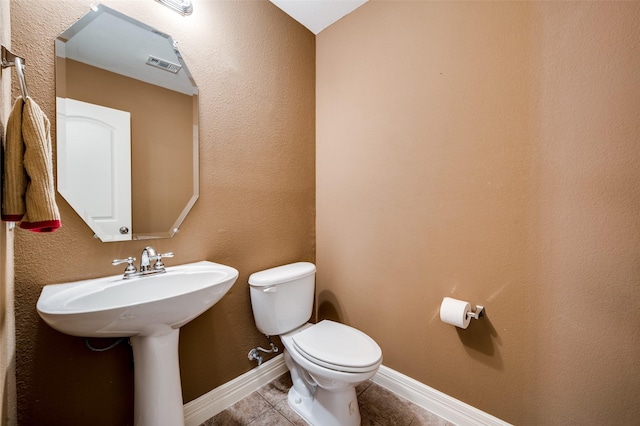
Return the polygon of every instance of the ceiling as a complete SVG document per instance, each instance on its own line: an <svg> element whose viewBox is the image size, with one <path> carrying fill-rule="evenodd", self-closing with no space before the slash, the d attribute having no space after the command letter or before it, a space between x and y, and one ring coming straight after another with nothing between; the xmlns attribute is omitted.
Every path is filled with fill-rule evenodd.
<svg viewBox="0 0 640 426"><path fill-rule="evenodd" d="M353 11L369 0L269 0L274 4L284 11L311 31L316 35L327 27Z"/></svg>

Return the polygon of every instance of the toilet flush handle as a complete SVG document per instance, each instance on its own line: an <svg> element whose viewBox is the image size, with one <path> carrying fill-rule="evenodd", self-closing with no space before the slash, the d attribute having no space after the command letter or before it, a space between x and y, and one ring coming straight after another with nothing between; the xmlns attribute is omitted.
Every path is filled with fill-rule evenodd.
<svg viewBox="0 0 640 426"><path fill-rule="evenodd" d="M267 287L262 288L263 293L264 292L277 292L277 287L275 286L269 286Z"/></svg>

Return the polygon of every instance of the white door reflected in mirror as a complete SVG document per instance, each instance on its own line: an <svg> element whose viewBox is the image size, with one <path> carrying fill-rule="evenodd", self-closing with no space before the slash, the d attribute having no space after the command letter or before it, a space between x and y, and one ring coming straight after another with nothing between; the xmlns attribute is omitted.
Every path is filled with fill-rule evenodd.
<svg viewBox="0 0 640 426"><path fill-rule="evenodd" d="M102 241L120 241L132 239L131 186L131 121L129 112L114 109L75 100L57 97L57 147L58 191L77 212Z"/></svg>

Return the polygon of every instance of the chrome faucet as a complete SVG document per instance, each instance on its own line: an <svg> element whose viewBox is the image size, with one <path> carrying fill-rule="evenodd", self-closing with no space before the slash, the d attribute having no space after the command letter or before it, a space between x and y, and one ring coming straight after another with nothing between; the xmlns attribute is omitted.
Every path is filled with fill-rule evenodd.
<svg viewBox="0 0 640 426"><path fill-rule="evenodd" d="M164 253L164 254L157 253L155 249L150 246L148 246L143 249L141 256L140 267L140 272L142 273L165 272L165 266L161 259L164 257L172 257L174 256L173 252ZM153 267L151 267L150 262L155 261Z"/></svg>
<svg viewBox="0 0 640 426"><path fill-rule="evenodd" d="M149 246L144 248L141 254L140 267L140 272L145 272L151 270L150 261L157 259L157 253L155 249Z"/></svg>
<svg viewBox="0 0 640 426"><path fill-rule="evenodd" d="M162 261L162 257L172 257L175 255L171 252L160 254L152 247L148 246L143 249L141 255L139 271L132 263L137 259L133 257L129 257L125 259L115 259L112 261L112 265L117 265L125 263L129 264L125 269L123 278L126 279L135 278L147 275L166 272L164 263ZM155 261L152 267L151 262Z"/></svg>

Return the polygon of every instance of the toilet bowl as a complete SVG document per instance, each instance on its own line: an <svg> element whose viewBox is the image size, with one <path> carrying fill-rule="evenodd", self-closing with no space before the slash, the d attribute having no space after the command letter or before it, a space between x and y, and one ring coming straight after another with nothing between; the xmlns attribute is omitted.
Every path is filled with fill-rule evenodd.
<svg viewBox="0 0 640 426"><path fill-rule="evenodd" d="M373 377L381 366L382 356L379 346L367 335L351 327L335 322L325 320L315 325L307 324L289 333L280 336L285 349L285 361L291 373L293 385L288 394L288 405L310 424L320 426L330 425L353 426L360 426L360 415L355 387L359 384Z"/></svg>
<svg viewBox="0 0 640 426"><path fill-rule="evenodd" d="M279 335L285 348L284 355L286 364L291 374L293 385L288 394L288 405L307 422L314 426L359 426L361 420L355 387L375 375L382 363L382 351L373 339L359 330L334 321L324 320L315 324L307 323L311 315L315 284L315 266L307 261L273 268L252 274L249 279L252 306L258 329L267 335Z"/></svg>

